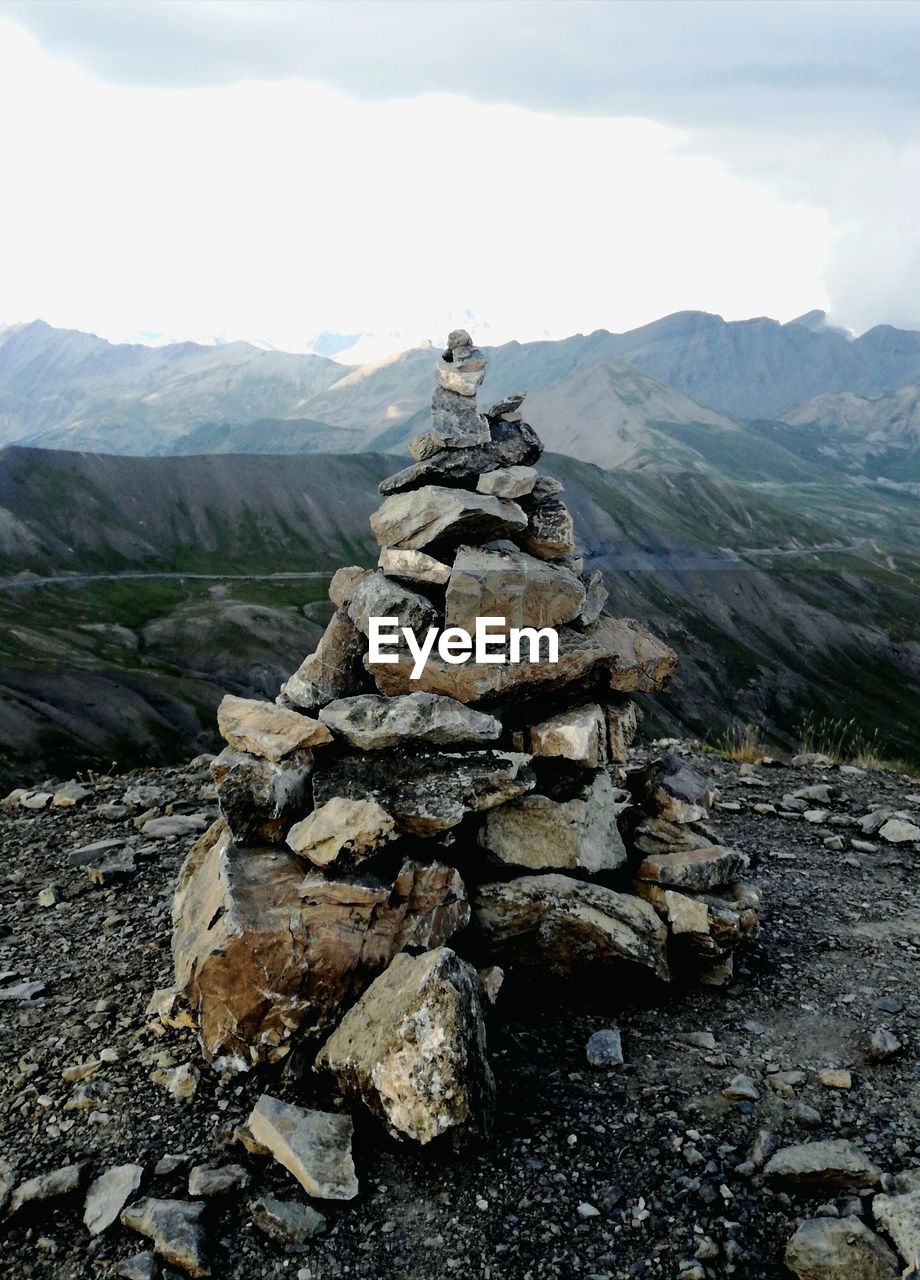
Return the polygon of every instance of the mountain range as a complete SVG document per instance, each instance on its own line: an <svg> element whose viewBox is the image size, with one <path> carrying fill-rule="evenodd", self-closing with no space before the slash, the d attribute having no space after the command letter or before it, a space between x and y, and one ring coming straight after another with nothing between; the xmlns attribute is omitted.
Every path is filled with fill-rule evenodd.
<svg viewBox="0 0 920 1280"><path fill-rule="evenodd" d="M834 464L851 472L869 472L878 458L882 476L901 469L910 408L920 396L920 333L881 325L854 339L813 312L785 325L765 318L731 322L701 312L681 312L623 334L600 331L553 342L511 343L489 349L488 393L496 398L522 388L529 392L528 411L550 447L605 467L708 467L714 451L725 462L743 447L738 432L782 449L806 463ZM426 418L435 348L417 347L369 365L349 367L323 356L288 354L241 342L205 346L188 342L154 347L110 344L104 339L35 322L0 329L0 442L141 456L206 453L401 452ZM687 432L699 428L707 438L701 459ZM798 428L793 432L749 426L770 421ZM872 440L861 438L864 408L872 423Z"/></svg>

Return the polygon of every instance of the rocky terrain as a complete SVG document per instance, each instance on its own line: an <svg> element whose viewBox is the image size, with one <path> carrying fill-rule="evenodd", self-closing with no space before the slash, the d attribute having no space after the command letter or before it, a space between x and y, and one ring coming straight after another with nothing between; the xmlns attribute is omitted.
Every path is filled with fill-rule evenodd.
<svg viewBox="0 0 920 1280"><path fill-rule="evenodd" d="M87 780L75 805L29 799L0 808L2 935L0 941L4 1188L86 1160L63 1196L24 1204L4 1225L1 1273L19 1278L156 1274L125 1263L151 1245L120 1222L93 1236L83 1221L87 1183L117 1165L140 1165L130 1195L199 1202L212 1273L233 1280L282 1275L314 1280L344 1276L483 1277L782 1276L785 1245L804 1219L856 1220L894 1244L876 1217L889 1197L916 1183L920 1152L918 840L888 823L892 812L919 819L920 787L905 775L804 762L738 766L681 743L634 748L629 767L662 750L681 754L719 793L709 821L722 841L747 849L763 896L762 935L738 955L732 984L717 988L606 983L505 985L488 1017L488 1044L499 1104L490 1143L458 1155L451 1148L397 1144L370 1118L355 1129L354 1150L360 1195L346 1204L308 1199L281 1164L250 1153L233 1137L261 1094L336 1110L343 1104L321 1077L287 1062L227 1079L203 1065L192 1028L167 1025L150 1005L152 993L172 983L170 912L176 875L191 838L218 813L206 760L185 768ZM813 1181L764 1172L772 1150L828 1141L848 1143L866 1159ZM259 1226L270 1198L315 1208L323 1220L303 1243L276 1242ZM621 1034L623 1065L590 1065L586 1046L595 1033L615 1026ZM827 799L795 800L794 792L817 787Z"/></svg>

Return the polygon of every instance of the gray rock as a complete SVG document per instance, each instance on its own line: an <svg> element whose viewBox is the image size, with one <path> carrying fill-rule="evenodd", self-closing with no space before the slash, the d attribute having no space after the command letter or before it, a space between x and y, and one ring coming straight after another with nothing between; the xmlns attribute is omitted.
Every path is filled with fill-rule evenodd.
<svg viewBox="0 0 920 1280"><path fill-rule="evenodd" d="M593 1033L589 1039L586 1049L586 1055L589 1066L599 1068L610 1068L622 1065L624 1061L620 1033L617 1027L601 1029Z"/></svg>
<svg viewBox="0 0 920 1280"><path fill-rule="evenodd" d="M69 1164L31 1178L17 1185L10 1196L6 1216L11 1217L23 1207L33 1203L75 1194L82 1188L88 1174L88 1164L84 1161Z"/></svg>
<svg viewBox="0 0 920 1280"><path fill-rule="evenodd" d="M201 1220L206 1206L202 1203L148 1197L128 1206L121 1212L121 1222L130 1229L152 1240L155 1252L169 1264L194 1277L208 1277L211 1273L207 1258L207 1240Z"/></svg>
<svg viewBox="0 0 920 1280"><path fill-rule="evenodd" d="M92 791L74 780L71 780L55 791L51 800L52 807L67 808L81 804L92 796Z"/></svg>
<svg viewBox="0 0 920 1280"><path fill-rule="evenodd" d="M748 867L748 859L744 853L722 846L712 846L650 856L644 859L635 872L639 880L697 891L702 891L733 884Z"/></svg>
<svg viewBox="0 0 920 1280"><path fill-rule="evenodd" d="M189 1196L207 1198L221 1196L245 1189L249 1183L249 1176L246 1170L235 1163L218 1167L199 1165L192 1168L189 1173L188 1188Z"/></svg>
<svg viewBox="0 0 920 1280"><path fill-rule="evenodd" d="M878 1029L871 1035L869 1050L870 1059L878 1061L886 1060L899 1054L903 1047L902 1042L892 1033L886 1029Z"/></svg>
<svg viewBox="0 0 920 1280"><path fill-rule="evenodd" d="M672 822L696 822L705 818L710 810L714 796L713 789L704 777L678 756L663 755L641 769L631 771L627 776L627 785L637 802L650 813Z"/></svg>
<svg viewBox="0 0 920 1280"><path fill-rule="evenodd" d="M597 620L601 614L608 598L608 592L604 582L604 577L602 571L598 570L592 573L586 584L585 602L582 608L579 619L582 625L589 625Z"/></svg>
<svg viewBox="0 0 920 1280"><path fill-rule="evenodd" d="M897 1195L876 1195L871 1203L875 1221L893 1241L905 1265L905 1274L916 1275L920 1270L920 1189Z"/></svg>
<svg viewBox="0 0 920 1280"><path fill-rule="evenodd" d="M145 822L141 828L141 833L146 836L161 839L173 839L187 836L193 834L199 834L205 830L207 823L203 817L191 815L174 814L151 819Z"/></svg>
<svg viewBox="0 0 920 1280"><path fill-rule="evenodd" d="M896 817L891 817L878 830L879 837L889 843L920 842L920 827L913 823Z"/></svg>
<svg viewBox="0 0 920 1280"><path fill-rule="evenodd" d="M527 517L518 505L500 498L434 485L427 486L387 497L371 518L371 525L380 546L421 550L442 540L459 543L467 539L482 540L504 536L526 527Z"/></svg>
<svg viewBox="0 0 920 1280"><path fill-rule="evenodd" d="M313 757L310 751L296 752L277 763L227 747L211 764L211 774L216 784L220 808L234 838L239 844L280 843L290 827L311 806L312 797L309 784L313 766Z"/></svg>
<svg viewBox="0 0 920 1280"><path fill-rule="evenodd" d="M850 1216L842 1218L820 1217L804 1221L787 1244L784 1260L787 1268L801 1280L897 1280L899 1273L896 1258L887 1245L858 1218Z"/></svg>
<svg viewBox="0 0 920 1280"><path fill-rule="evenodd" d="M336 797L373 799L396 820L397 829L406 834L426 837L456 826L468 813L486 810L532 790L535 780L528 756L516 752L479 750L462 753L445 752L393 757L377 753L361 756L348 756L332 762L314 775L314 800L317 807Z"/></svg>
<svg viewBox="0 0 920 1280"><path fill-rule="evenodd" d="M418 635L424 636L430 626L435 625L437 617L433 606L426 598L380 571L366 575L357 585L347 610L348 616L363 636L368 634L370 617L396 617L399 627L409 627Z"/></svg>
<svg viewBox="0 0 920 1280"><path fill-rule="evenodd" d="M329 589L329 598L337 610L346 613L358 586L370 575L371 571L360 566L340 567L331 578Z"/></svg>
<svg viewBox="0 0 920 1280"><path fill-rule="evenodd" d="M593 769L602 766L607 758L607 728L605 716L600 706L594 702L560 713L532 727L529 732L529 747L534 756L563 758Z"/></svg>
<svg viewBox="0 0 920 1280"><path fill-rule="evenodd" d="M128 1200L136 1194L140 1187L144 1172L143 1166L135 1164L125 1164L110 1168L91 1183L87 1192L83 1220L91 1235L99 1234L115 1223Z"/></svg>
<svg viewBox="0 0 920 1280"><path fill-rule="evenodd" d="M271 1239L279 1244L302 1244L325 1231L327 1226L325 1217L308 1204L291 1201L283 1201L267 1195L249 1203L249 1208L254 1224Z"/></svg>
<svg viewBox="0 0 920 1280"><path fill-rule="evenodd" d="M559 976L577 973L592 965L628 960L649 969L662 979L670 977L666 956L667 930L651 906L634 896L557 873L519 877L510 881L480 885L474 899L473 921L484 950L503 967L532 969Z"/></svg>
<svg viewBox="0 0 920 1280"><path fill-rule="evenodd" d="M732 1101L757 1101L760 1097L760 1090L752 1079L748 1075L740 1074L733 1077L731 1081L722 1089L723 1096Z"/></svg>
<svg viewBox="0 0 920 1280"><path fill-rule="evenodd" d="M317 1068L332 1073L341 1092L362 1100L369 1110L384 1122L392 1136L425 1144L449 1131L488 1133L496 1091L486 1049L476 970L445 946L418 956L399 954L348 1013L315 1059Z"/></svg>
<svg viewBox="0 0 920 1280"><path fill-rule="evenodd" d="M156 1280L159 1273L159 1265L153 1252L140 1252L127 1259L115 1263L115 1275L124 1280Z"/></svg>
<svg viewBox="0 0 920 1280"><path fill-rule="evenodd" d="M353 1125L350 1116L308 1110L263 1094L256 1104L247 1121L247 1126L257 1141L268 1149L276 1160L292 1174L310 1196L321 1199L350 1200L358 1194L359 1188L351 1152Z"/></svg>
<svg viewBox="0 0 920 1280"><path fill-rule="evenodd" d="M333 700L359 693L364 686L365 678L363 659L367 647L366 640L346 615L337 611L331 619L315 652L307 657L298 669L281 687L281 700L304 711L313 713Z"/></svg>
<svg viewBox="0 0 920 1280"><path fill-rule="evenodd" d="M767 1178L806 1190L813 1187L868 1188L877 1186L882 1172L853 1144L843 1138L789 1146L777 1151L767 1163L764 1171Z"/></svg>
<svg viewBox="0 0 920 1280"><path fill-rule="evenodd" d="M558 498L549 498L529 509L527 526L524 531L515 535L515 540L525 551L541 559L550 560L558 556L573 552L575 548L574 528L572 518L564 504Z"/></svg>
<svg viewBox="0 0 920 1280"><path fill-rule="evenodd" d="M498 417L490 422L490 439L488 443L464 449L445 448L430 456L409 466L380 484L379 490L382 495L396 494L430 483L446 485L475 485L480 475L497 469L518 465L531 465L538 460L542 452L542 445L537 435L526 423L505 421Z"/></svg>
<svg viewBox="0 0 920 1280"><path fill-rule="evenodd" d="M493 741L501 735L502 724L492 716L472 709L452 698L422 692L389 698L370 693L336 701L321 709L320 718L335 735L361 751L376 751L411 741L429 746Z"/></svg>

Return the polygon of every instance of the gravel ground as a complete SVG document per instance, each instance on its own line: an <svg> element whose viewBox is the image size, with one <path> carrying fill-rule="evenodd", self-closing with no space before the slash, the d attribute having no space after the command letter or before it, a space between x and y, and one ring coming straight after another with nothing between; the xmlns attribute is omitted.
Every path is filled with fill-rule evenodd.
<svg viewBox="0 0 920 1280"><path fill-rule="evenodd" d="M161 788L156 807L211 816L206 771L166 770L96 782L84 807L0 810L0 1050L2 1054L2 1154L19 1180L86 1158L94 1175L125 1161L144 1165L146 1195L186 1197L189 1166L242 1163L252 1186L209 1202L207 1225L214 1276L236 1278L438 1277L530 1278L781 1276L784 1244L804 1216L869 1211L869 1195L788 1194L769 1186L748 1159L762 1129L782 1145L824 1138L850 1138L889 1174L920 1165L918 844L873 843L874 852L853 850L857 819L879 805L920 814L920 782L883 770L856 776L831 768L759 767L762 787L745 782L743 768L706 755L698 765L722 791L713 824L724 840L750 851L765 900L762 936L736 963L736 980L723 989L635 988L608 977L564 988L517 989L506 983L488 1031L500 1098L496 1129L487 1148L412 1150L387 1141L370 1121L358 1119L354 1150L363 1192L348 1205L318 1204L328 1223L325 1233L301 1246L276 1246L254 1226L247 1205L258 1194L302 1200L300 1188L280 1166L246 1153L232 1135L263 1089L304 1105L336 1106L336 1100L293 1064L249 1078L220 1081L201 1064L190 1032L165 1030L145 1013L152 989L170 984L169 912L174 876L190 840L141 839L133 824L144 803L117 811L126 789L138 784ZM44 1202L0 1227L0 1275L15 1277L104 1277L148 1242L119 1225L92 1239L82 1223L82 1197ZM115 836L136 841L136 875L100 886L68 861L71 849ZM841 789L823 822L753 808L779 804L782 793L825 780ZM626 1065L605 1071L588 1067L584 1049L591 1032L616 1023L622 1032ZM177 1101L159 1081L186 1061L202 1072L193 1098ZM867 1058L870 1035L884 1027L903 1043L903 1052L883 1063ZM756 1098L732 1101L721 1092L738 1073L750 1077ZM827 1088L817 1074L823 1068L849 1068L851 1088ZM106 1060L84 1081L65 1080L62 1073L103 1053ZM171 1173L155 1175L155 1165L168 1152L184 1157ZM693 1048L679 1036L711 1032L715 1048ZM43 983L28 999L8 997L22 980ZM62 892L57 905L39 906L39 893L54 885Z"/></svg>

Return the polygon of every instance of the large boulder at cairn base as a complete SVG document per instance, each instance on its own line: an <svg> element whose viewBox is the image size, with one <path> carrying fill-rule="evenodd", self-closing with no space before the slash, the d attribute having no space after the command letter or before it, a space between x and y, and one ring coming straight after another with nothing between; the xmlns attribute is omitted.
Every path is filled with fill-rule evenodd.
<svg viewBox="0 0 920 1280"><path fill-rule="evenodd" d="M430 656L417 680L410 677L416 661L408 649L393 648L397 661L384 664L366 664L380 692L389 696L420 690L447 695L465 703L495 703L520 690L529 694L556 692L578 682L594 679L617 692L658 692L666 686L677 669L677 655L635 620L603 618L582 630L564 626L558 629L559 651L557 664L546 661L546 646L541 647L541 660L530 661L528 645L523 643L520 662L489 665L475 663L449 664L436 656Z"/></svg>
<svg viewBox="0 0 920 1280"><path fill-rule="evenodd" d="M196 1014L204 1056L234 1071L285 1056L295 1034L328 1031L343 1010L404 946L439 946L468 921L469 911L462 882L454 868L405 862L395 878L367 875L326 882L320 874L304 878L304 864L288 851L275 848L244 849L234 844L224 824L219 822L194 845L180 873L173 906L173 949L176 989Z"/></svg>
<svg viewBox="0 0 920 1280"><path fill-rule="evenodd" d="M509 751L480 750L461 753L392 754L352 755L333 762L314 778L314 796L317 807L336 796L373 799L395 819L398 831L408 835L431 836L457 825L468 813L486 810L531 790L536 783L527 755Z"/></svg>
<svg viewBox="0 0 920 1280"><path fill-rule="evenodd" d="M407 1137L424 1144L452 1129L487 1133L494 1107L495 1085L487 1057L476 970L446 947L418 956L398 955L349 1012L317 1056L316 1066L332 1073L343 1094L359 1097L396 1138Z"/></svg>
<svg viewBox="0 0 920 1280"><path fill-rule="evenodd" d="M365 686L366 679L362 665L368 642L344 613L336 612L327 627L315 652L307 657L295 673L282 685L279 701L307 712L314 712L336 699L360 693Z"/></svg>
<svg viewBox="0 0 920 1280"><path fill-rule="evenodd" d="M351 746L365 751L383 749L409 742L427 745L445 745L496 741L502 733L501 723L495 717L471 709L454 699L423 691L391 698L370 694L340 700L326 706L319 716L335 736L343 739Z"/></svg>
<svg viewBox="0 0 920 1280"><path fill-rule="evenodd" d="M446 593L445 622L446 627L461 627L474 634L477 617L503 617L507 627L555 627L571 621L579 615L585 600L585 587L576 575L566 568L550 564L523 553L495 551L462 546L455 557Z"/></svg>
<svg viewBox="0 0 920 1280"><path fill-rule="evenodd" d="M487 954L503 967L536 969L559 977L576 973L593 964L629 961L649 969L661 979L670 978L666 954L667 929L651 906L635 896L559 874L525 876L506 882L480 885L473 902L473 922L477 936Z"/></svg>
<svg viewBox="0 0 920 1280"><path fill-rule="evenodd" d="M527 517L517 504L496 497L433 485L388 497L370 519L372 529L380 546L419 550L439 541L461 542L469 538L485 540L501 537L526 527Z"/></svg>
<svg viewBox="0 0 920 1280"><path fill-rule="evenodd" d="M544 795L531 794L487 812L479 834L479 843L504 864L536 870L556 869L585 871L591 873L614 870L626 862L626 851L617 826L617 817L624 805L623 793L616 792L606 771L599 771L575 798L561 802Z"/></svg>

